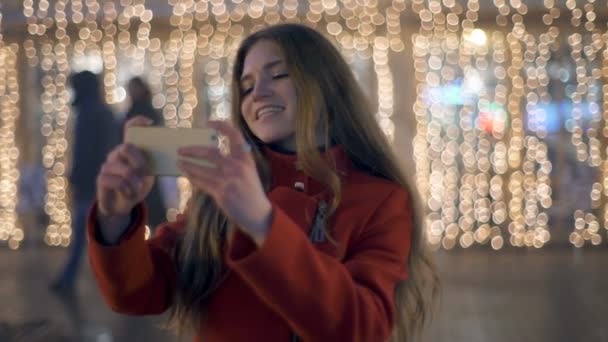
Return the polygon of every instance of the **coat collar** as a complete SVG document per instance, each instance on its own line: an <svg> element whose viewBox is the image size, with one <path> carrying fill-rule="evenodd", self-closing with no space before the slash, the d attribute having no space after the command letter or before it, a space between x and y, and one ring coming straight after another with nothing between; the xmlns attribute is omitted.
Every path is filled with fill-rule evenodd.
<svg viewBox="0 0 608 342"><path fill-rule="evenodd" d="M285 186L293 188L296 182L300 182L304 184L306 193L313 195L327 189L325 184L314 179L299 169L297 161L298 159L296 153L290 153L280 152L268 146L263 146L263 153L271 169L272 175L272 188L279 186ZM322 157L331 163L335 163L336 167L341 178L346 176L352 171L353 166L342 146L336 145L321 153Z"/></svg>

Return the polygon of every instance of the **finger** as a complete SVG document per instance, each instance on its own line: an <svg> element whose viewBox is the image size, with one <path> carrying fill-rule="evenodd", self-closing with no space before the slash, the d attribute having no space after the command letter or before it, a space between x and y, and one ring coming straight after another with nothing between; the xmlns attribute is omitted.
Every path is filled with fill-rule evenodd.
<svg viewBox="0 0 608 342"><path fill-rule="evenodd" d="M214 197L215 197L219 190L220 186L217 180L211 177L196 177L187 176L192 186L200 191L207 193Z"/></svg>
<svg viewBox="0 0 608 342"><path fill-rule="evenodd" d="M141 176L136 173L127 165L123 163L108 163L103 165L101 170L100 175L107 175L115 177L119 177L129 184L129 187L136 191L142 186L143 180Z"/></svg>
<svg viewBox="0 0 608 342"><path fill-rule="evenodd" d="M114 149L108 156L108 162L115 163L119 163L126 164L133 168L135 172L142 175L145 174L147 164L144 156L142 152L135 147L129 144L122 144Z"/></svg>
<svg viewBox="0 0 608 342"><path fill-rule="evenodd" d="M141 115L137 115L126 122L125 125L126 128L130 127L134 127L149 126L153 124L153 120L151 120L151 119Z"/></svg>
<svg viewBox="0 0 608 342"><path fill-rule="evenodd" d="M213 166L209 166L201 165L190 162L181 159L178 163L178 167L190 178L211 178L220 179L225 176L222 171L218 164L214 164Z"/></svg>
<svg viewBox="0 0 608 342"><path fill-rule="evenodd" d="M230 153L240 156L246 153L242 147L246 145L247 142L240 130L231 125L228 121L223 121L216 120L212 121L208 121L206 124L207 127L217 130L221 134L227 137L229 142Z"/></svg>
<svg viewBox="0 0 608 342"><path fill-rule="evenodd" d="M145 174L147 167L147 163L144 155L142 151L133 145L131 144L123 144L119 150L120 157L124 159L134 170L140 174Z"/></svg>
<svg viewBox="0 0 608 342"><path fill-rule="evenodd" d="M220 150L216 147L198 146L183 146L178 149L178 153L180 156L187 157L202 159L208 159L211 155L216 154L221 154Z"/></svg>
<svg viewBox="0 0 608 342"><path fill-rule="evenodd" d="M231 158L222 153L218 148L214 147L192 146L187 146L179 149L178 154L183 157L187 157L191 158L204 160L210 163L210 164L219 165L230 167L234 166L234 158Z"/></svg>
<svg viewBox="0 0 608 342"><path fill-rule="evenodd" d="M97 185L99 189L103 189L117 191L123 194L126 198L133 199L136 195L136 191L132 188L131 184L122 177L106 173L100 174L97 180Z"/></svg>
<svg viewBox="0 0 608 342"><path fill-rule="evenodd" d="M205 172L199 168L199 166L186 162L178 163L178 165L184 174L184 175L190 182L192 186L204 192L212 194L216 193L220 186L220 182L222 178L212 172Z"/></svg>
<svg viewBox="0 0 608 342"><path fill-rule="evenodd" d="M153 124L153 120L141 115L139 115L130 119L125 123L125 127L123 131L123 140L126 140L126 133L129 127L141 127L150 126Z"/></svg>
<svg viewBox="0 0 608 342"><path fill-rule="evenodd" d="M239 159L224 155L218 148L210 147L187 146L179 150L180 156L204 160L222 171L222 176L230 175L234 174L244 166L242 161Z"/></svg>

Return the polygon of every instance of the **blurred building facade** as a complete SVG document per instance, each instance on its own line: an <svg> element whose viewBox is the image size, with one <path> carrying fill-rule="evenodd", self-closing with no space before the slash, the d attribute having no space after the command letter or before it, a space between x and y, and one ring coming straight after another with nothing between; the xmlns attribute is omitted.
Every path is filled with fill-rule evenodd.
<svg viewBox="0 0 608 342"><path fill-rule="evenodd" d="M15 249L31 236L39 236L49 245L68 246L71 236L69 194L65 177L70 166L71 125L73 121L67 78L73 71L88 70L103 74L105 98L119 112L126 110L126 80L141 74L152 86L154 106L162 112L167 127L191 127L205 117L228 117L231 59L240 40L249 33L271 23L298 22L313 26L333 39L352 66L355 74L376 108L374 114L406 166L417 174L419 188L427 202L428 241L437 248L465 248L481 245L498 250L508 246L541 248L547 244L570 244L580 247L606 244L608 183L605 184L608 99L603 96L608 74L607 7L594 1L436 0L303 1L299 0L146 0L96 1L92 0L8 1L1 3L2 23L0 50L0 88L2 123L0 127L0 240ZM179 178L169 219L182 209L190 192L186 181ZM40 222L42 231L35 232L30 222ZM406 157L414 152L415 163Z"/></svg>

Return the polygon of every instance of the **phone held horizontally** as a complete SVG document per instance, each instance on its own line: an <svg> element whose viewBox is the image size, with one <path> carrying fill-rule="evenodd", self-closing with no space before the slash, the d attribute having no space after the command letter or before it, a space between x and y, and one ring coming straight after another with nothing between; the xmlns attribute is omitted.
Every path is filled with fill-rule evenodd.
<svg viewBox="0 0 608 342"><path fill-rule="evenodd" d="M218 136L215 130L208 128L177 128L155 127L130 127L126 129L125 142L133 145L141 149L145 154L147 159L149 174L157 176L181 176L182 173L177 166L177 162L181 159L204 165L209 165L209 163L199 159L195 159L180 157L177 152L179 148L187 146L218 146Z"/></svg>

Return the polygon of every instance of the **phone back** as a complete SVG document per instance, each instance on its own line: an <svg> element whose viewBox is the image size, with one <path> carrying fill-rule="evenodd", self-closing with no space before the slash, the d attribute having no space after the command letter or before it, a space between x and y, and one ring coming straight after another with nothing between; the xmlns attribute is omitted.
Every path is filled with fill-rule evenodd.
<svg viewBox="0 0 608 342"><path fill-rule="evenodd" d="M181 176L182 172L178 169L177 164L178 159L182 159L199 164L206 165L210 164L204 161L188 158L179 157L177 151L180 147L197 145L201 146L218 146L218 139L216 131L208 128L177 128L155 127L130 127L126 129L125 138L125 142L132 144L142 150L146 156L148 164L148 169L150 174L160 176Z"/></svg>

